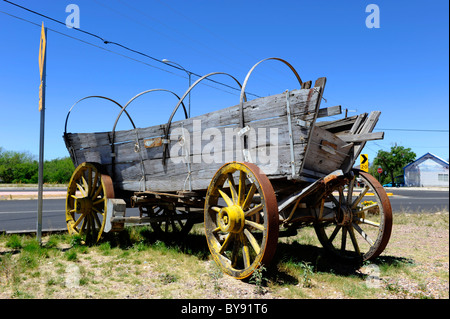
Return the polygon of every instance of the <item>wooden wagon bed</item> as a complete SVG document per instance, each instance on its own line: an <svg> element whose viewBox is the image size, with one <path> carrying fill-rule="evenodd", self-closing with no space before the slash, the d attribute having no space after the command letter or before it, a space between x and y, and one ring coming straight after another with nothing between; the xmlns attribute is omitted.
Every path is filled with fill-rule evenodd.
<svg viewBox="0 0 450 319"><path fill-rule="evenodd" d="M195 117L171 123L169 133L166 135L167 125L156 125L151 127L112 132L86 133L66 133L64 137L68 150L75 165L85 162L94 162L102 164L112 178L115 189L129 191L143 191L172 192L180 190L202 191L207 189L213 174L225 163L235 161L254 162L271 180L312 181L337 169L348 172L367 140L383 138L382 133L371 133L381 112L376 112L330 122L315 122L319 118L341 113L341 106L320 109L326 78L319 78L312 88L310 83L304 83L303 88L253 100L243 104L244 128L239 121L241 107L237 105ZM243 150L246 142L247 149Z"/></svg>

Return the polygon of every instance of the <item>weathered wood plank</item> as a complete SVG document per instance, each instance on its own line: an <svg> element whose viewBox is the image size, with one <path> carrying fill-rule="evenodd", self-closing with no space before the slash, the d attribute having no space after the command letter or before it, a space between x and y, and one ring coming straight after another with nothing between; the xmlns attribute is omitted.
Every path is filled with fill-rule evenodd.
<svg viewBox="0 0 450 319"><path fill-rule="evenodd" d="M371 133L375 127L381 113L380 111L372 111L361 126L357 133L362 134ZM358 158L359 155L364 147L366 142L363 142L358 145L355 145L354 154L354 159Z"/></svg>
<svg viewBox="0 0 450 319"><path fill-rule="evenodd" d="M305 161L304 168L312 171L327 174L335 170L340 169L348 156L350 150L353 145L346 142L337 137L336 135L320 127L315 126L312 132L311 138L309 142L310 146L310 151L306 157Z"/></svg>
<svg viewBox="0 0 450 319"><path fill-rule="evenodd" d="M336 105L338 106L334 106L326 108L319 109L319 111L318 118L322 118L325 117L338 115L342 113L341 106L342 105Z"/></svg>
<svg viewBox="0 0 450 319"><path fill-rule="evenodd" d="M363 142L382 139L384 138L384 132L372 132L374 133L356 134L345 134L339 135L339 138L346 142L352 143L357 142Z"/></svg>

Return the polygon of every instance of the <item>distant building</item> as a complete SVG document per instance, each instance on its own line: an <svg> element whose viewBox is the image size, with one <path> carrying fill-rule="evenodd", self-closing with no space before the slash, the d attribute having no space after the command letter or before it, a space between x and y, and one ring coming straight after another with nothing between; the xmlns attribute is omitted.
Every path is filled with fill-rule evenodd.
<svg viewBox="0 0 450 319"><path fill-rule="evenodd" d="M404 172L405 186L417 186L421 187L432 186L449 186L449 162L446 161L430 153L425 154L413 162L404 167Z"/></svg>

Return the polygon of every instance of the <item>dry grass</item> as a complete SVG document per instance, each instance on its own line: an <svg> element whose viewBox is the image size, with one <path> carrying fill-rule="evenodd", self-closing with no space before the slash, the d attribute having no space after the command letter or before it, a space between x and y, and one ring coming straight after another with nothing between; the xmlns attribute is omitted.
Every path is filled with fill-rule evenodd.
<svg viewBox="0 0 450 319"><path fill-rule="evenodd" d="M395 214L393 233L390 242L382 256L373 262L362 265L343 264L329 258L321 247L312 228L301 229L296 237L280 238L275 257L269 269L258 273L259 277L249 281L239 281L224 275L211 260L200 224L189 234L186 240L175 242L160 241L146 227L130 228L125 232L111 236L97 246L87 247L79 244L79 240L65 235L54 235L44 238L44 244L41 248L32 237L14 235L10 236L0 236L0 298L46 298L59 299L82 298L191 298L195 299L228 298L345 298L369 299L414 298L449 298L449 213L434 214Z"/></svg>

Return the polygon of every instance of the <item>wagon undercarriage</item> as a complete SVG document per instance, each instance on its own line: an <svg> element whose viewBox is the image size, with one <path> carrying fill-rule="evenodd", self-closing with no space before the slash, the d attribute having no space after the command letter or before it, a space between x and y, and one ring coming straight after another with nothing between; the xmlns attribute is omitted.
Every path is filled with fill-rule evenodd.
<svg viewBox="0 0 450 319"><path fill-rule="evenodd" d="M389 200L383 188L371 175L352 168L367 141L383 138L383 132L372 132L381 112L377 111L334 121L316 121L320 118L341 113L341 106L320 109L326 78L319 78L312 87L312 82L302 82L296 71L285 60L270 58L283 62L292 69L302 88L246 102L245 89L250 75L259 62L249 72L242 87L240 104L235 106L192 118L173 122L172 118L192 88L205 78L220 73L212 73L196 81L178 101L167 124L137 129L126 109L135 98L147 93L166 90L157 89L142 92L123 106L114 101L121 109L112 131L101 133L67 133L67 117L64 138L71 157L77 167L69 184L66 205L66 219L69 232L82 234L92 242L98 241L104 232L123 230L125 223L150 224L154 232L161 236L180 238L188 233L195 223L204 223L207 242L213 258L225 273L240 279L250 276L260 265L271 263L280 235L294 234L304 225L313 225L321 244L329 252L344 259L365 260L377 257L388 243L392 225L392 214ZM128 131L115 131L117 121L125 112L134 128ZM134 217L126 217L126 207L138 207L140 214Z"/></svg>

